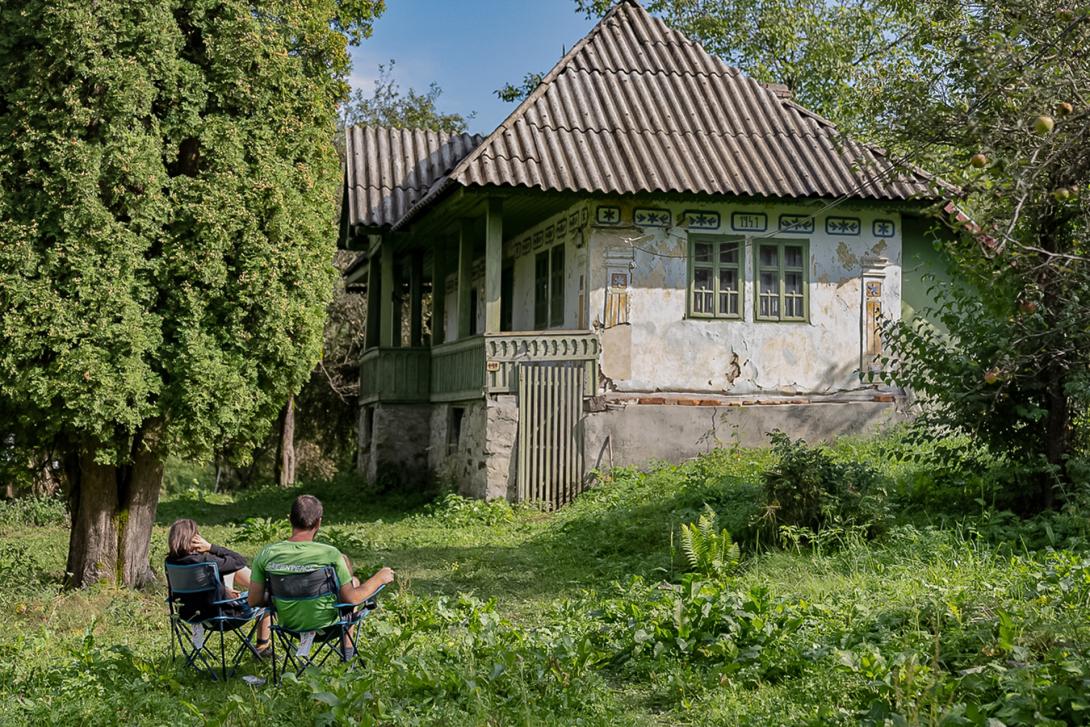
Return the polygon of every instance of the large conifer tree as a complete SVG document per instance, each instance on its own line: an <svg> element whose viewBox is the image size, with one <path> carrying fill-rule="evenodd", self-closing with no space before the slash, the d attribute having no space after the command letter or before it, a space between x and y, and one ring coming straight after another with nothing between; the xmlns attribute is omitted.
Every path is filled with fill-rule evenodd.
<svg viewBox="0 0 1090 727"><path fill-rule="evenodd" d="M71 585L107 579L137 586L149 578L148 547L165 455L206 456L218 443L262 436L285 399L301 385L319 356L324 308L332 290L338 160L332 144L337 104L347 94L348 43L366 36L383 0L142 0L27 0L0 8L0 414L8 444L43 447L64 454L71 484L72 530L67 568Z"/></svg>

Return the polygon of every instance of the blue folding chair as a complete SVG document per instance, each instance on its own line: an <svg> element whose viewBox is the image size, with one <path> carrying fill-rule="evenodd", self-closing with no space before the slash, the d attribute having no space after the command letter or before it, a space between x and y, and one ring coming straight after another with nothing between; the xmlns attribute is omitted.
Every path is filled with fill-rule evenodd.
<svg viewBox="0 0 1090 727"><path fill-rule="evenodd" d="M332 596L334 600L338 597L340 587L334 566L325 566L308 572L285 574L266 573L267 603L272 616L273 681L278 684L282 675L290 670L298 676L309 666L321 667L334 653L341 662L352 662L356 659L359 630L363 619L378 607L375 598L382 587L368 598L358 603L335 602L332 608L336 609L337 617L336 621L320 629L311 631L283 621L278 617L276 602L309 600ZM278 669L277 648L283 648ZM352 646L346 648L346 639Z"/></svg>
<svg viewBox="0 0 1090 727"><path fill-rule="evenodd" d="M267 610L263 608L252 609L246 604L247 593L232 599L220 599L222 583L216 563L202 563L190 565L176 565L167 563L166 570L172 635L171 640L171 659L177 659L175 645L185 659L185 665L212 677L226 680L230 672L235 671L245 654L261 657L253 642L259 621ZM227 658L227 633L234 633L240 642L231 657ZM217 669L215 652L210 648L208 636L218 632L219 642L219 664Z"/></svg>

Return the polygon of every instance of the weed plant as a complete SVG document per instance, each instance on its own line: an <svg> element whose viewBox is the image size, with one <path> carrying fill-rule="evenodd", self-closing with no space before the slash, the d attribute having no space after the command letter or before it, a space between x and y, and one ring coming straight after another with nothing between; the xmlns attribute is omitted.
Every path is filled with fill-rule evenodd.
<svg viewBox="0 0 1090 727"><path fill-rule="evenodd" d="M135 593L102 586L79 592L60 591L67 532L60 518L7 517L0 521L0 603L11 622L0 634L0 724L427 724L492 725L584 724L895 725L1061 725L1090 723L1090 556L1086 498L1071 492L1063 510L1022 521L980 495L1002 463L979 453L959 463L932 455L946 444L909 445L897 434L885 438L845 440L815 451L720 450L687 464L600 473L595 487L557 513L446 496L428 503L415 494L379 494L349 476L309 487L327 506L322 538L352 555L359 571L384 562L399 571L399 582L364 625L363 669L323 668L277 686L209 682L170 663L162 587ZM165 555L165 530L175 517L194 516L209 539L252 556L266 541L280 537L294 491L269 488L231 493L167 493L153 539L153 561ZM841 503L819 497L820 521L787 523L774 541L761 525L772 477L787 488L785 454L855 478ZM882 528L871 528L875 511L882 515Z"/></svg>

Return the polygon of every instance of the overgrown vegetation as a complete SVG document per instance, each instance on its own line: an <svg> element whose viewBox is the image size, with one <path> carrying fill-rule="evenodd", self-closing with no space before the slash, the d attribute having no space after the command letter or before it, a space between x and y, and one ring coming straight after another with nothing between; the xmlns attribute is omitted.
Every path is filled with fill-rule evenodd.
<svg viewBox="0 0 1090 727"><path fill-rule="evenodd" d="M398 569L401 582L366 626L367 670L324 669L278 687L211 683L169 665L162 591L133 592L104 587L78 592L59 591L67 530L56 520L3 510L0 605L15 623L0 636L0 723L36 722L229 724L258 720L270 724L859 724L1031 725L1088 723L1090 682L1090 504L1082 482L1064 510L1025 520L992 507L986 482L1002 473L1002 464L982 454L958 461L946 455L958 442L911 445L896 435L876 440L846 440L822 449L778 437L774 451L720 450L687 464L601 474L598 486L558 513L447 496L432 502L364 490L347 477L313 488L327 503L328 522L321 534L351 556L359 573L385 562ZM193 490L167 496L154 532L153 560L163 557L165 528L177 516L195 516L208 538L253 555L265 540L282 535L283 517L297 490L265 489L232 494ZM769 539L765 513L792 477L804 474L817 506L797 509L818 517L784 519L779 526L807 530L808 537ZM883 527L870 528L878 511Z"/></svg>

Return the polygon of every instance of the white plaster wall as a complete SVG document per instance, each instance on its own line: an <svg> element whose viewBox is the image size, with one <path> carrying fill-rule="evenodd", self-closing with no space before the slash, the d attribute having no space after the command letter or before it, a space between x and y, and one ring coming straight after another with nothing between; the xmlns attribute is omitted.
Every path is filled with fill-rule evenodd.
<svg viewBox="0 0 1090 727"><path fill-rule="evenodd" d="M630 251L632 258L628 332L630 364L619 368L627 375L611 380L616 389L632 391L700 391L738 393L824 393L860 388L862 257L877 253L888 260L883 283L882 308L887 315L900 316L901 258L901 215L874 207L840 207L828 214L861 218L860 235L826 235L825 214L818 215L813 234L732 232L731 215L735 212L765 212L770 232L777 229L780 214L812 214L821 206L687 203L641 200L637 202L601 202L621 207L621 225L612 227L592 225L590 236L590 317L596 328L602 329L607 281L606 250ZM720 228L699 233L746 237L742 320L687 319L688 230L678 226L686 209L719 212ZM761 235L778 238L809 240L809 322L755 322L753 245ZM674 226L669 228L633 227L633 206L670 209ZM878 218L895 222L894 237L875 238L871 223ZM590 220L594 221L596 203L591 205ZM607 359L602 369L613 369Z"/></svg>
<svg viewBox="0 0 1090 727"><path fill-rule="evenodd" d="M586 276L586 265L588 257L587 230L585 223L586 203L578 203L564 211L546 219L517 237L504 243L505 258L513 258L514 268L514 303L512 311L512 327L514 331L534 331L534 289L535 257L541 251L550 250L558 244L565 244L564 324L553 328L577 329L579 321L579 275ZM562 220L566 222L563 235L550 238L544 234L546 230L555 229L557 222ZM541 241L535 248L534 239L542 232ZM569 221L574 217L580 220L574 227Z"/></svg>

